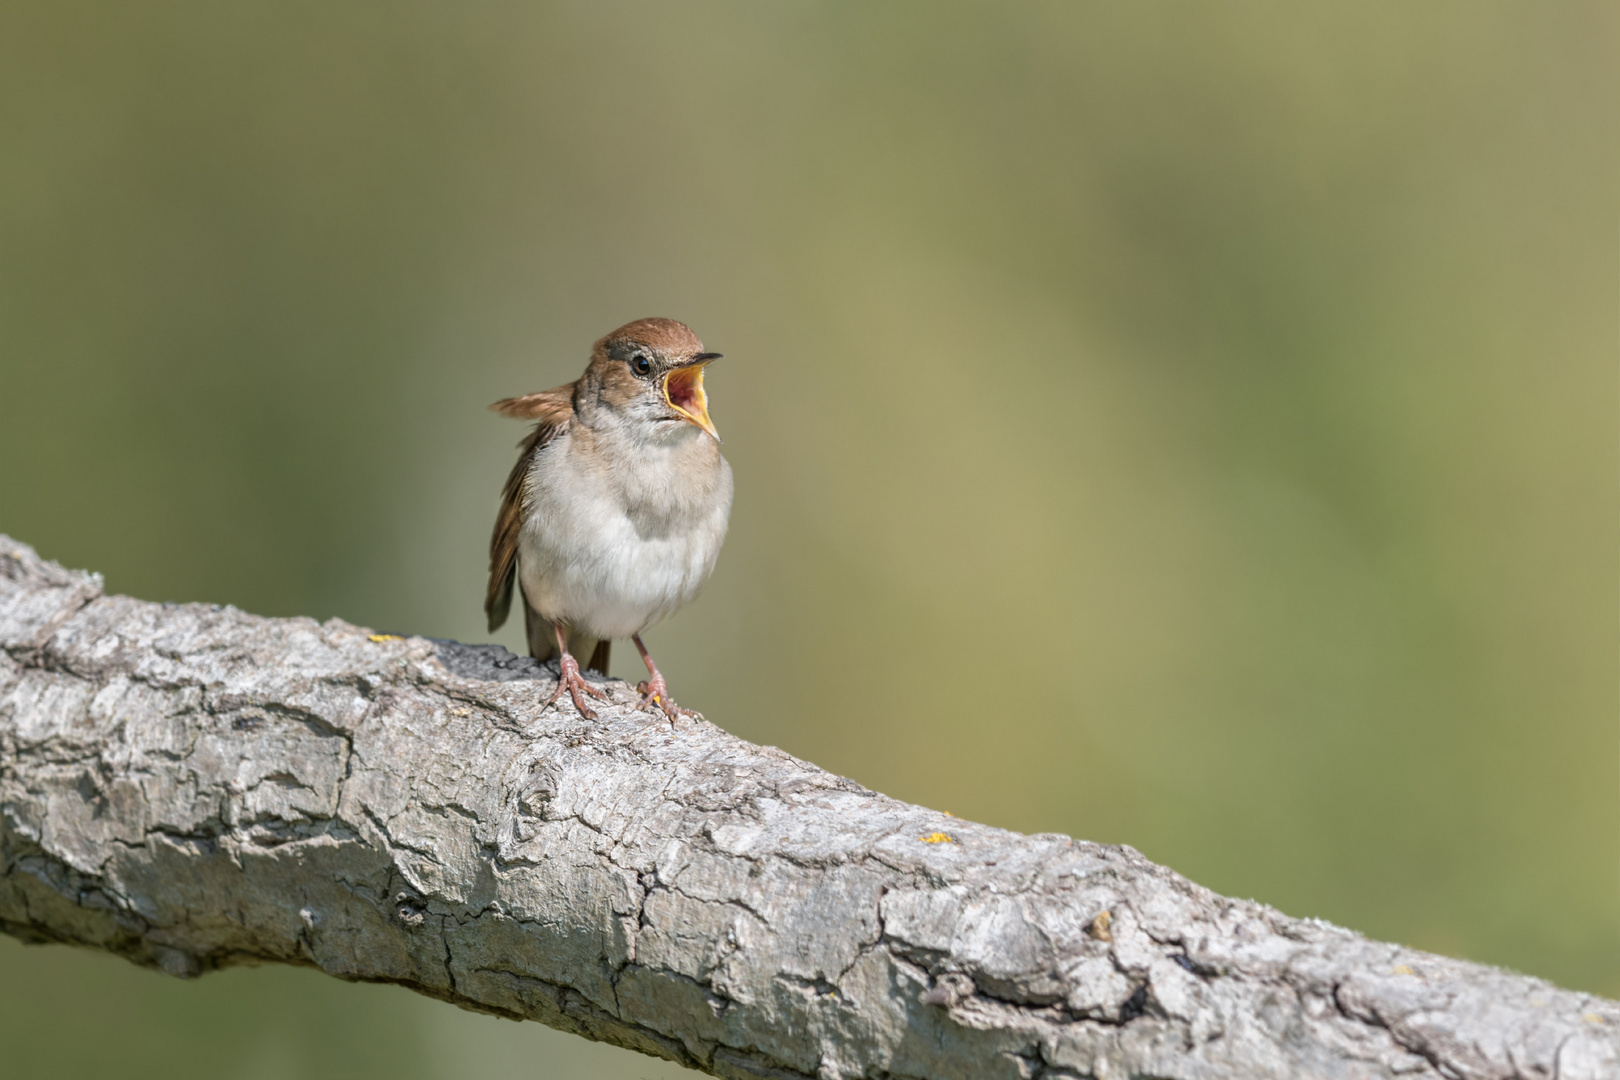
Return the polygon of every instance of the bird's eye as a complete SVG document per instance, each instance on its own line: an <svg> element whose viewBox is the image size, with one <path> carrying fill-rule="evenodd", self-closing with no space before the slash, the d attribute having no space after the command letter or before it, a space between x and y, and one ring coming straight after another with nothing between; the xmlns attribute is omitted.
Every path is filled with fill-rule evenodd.
<svg viewBox="0 0 1620 1080"><path fill-rule="evenodd" d="M650 374L651 368L650 362L646 356L638 353L631 357L630 361L630 365L634 373L639 377L645 377Z"/></svg>

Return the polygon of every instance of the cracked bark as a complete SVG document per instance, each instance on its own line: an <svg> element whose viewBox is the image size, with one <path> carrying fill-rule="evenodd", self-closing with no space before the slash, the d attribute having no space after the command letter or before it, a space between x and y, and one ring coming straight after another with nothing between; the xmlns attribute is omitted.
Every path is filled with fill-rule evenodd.
<svg viewBox="0 0 1620 1080"><path fill-rule="evenodd" d="M702 722L667 723L628 709L635 692L617 680L598 724L542 706L556 673L496 647L378 636L339 621L259 618L228 607L163 605L103 594L96 575L64 570L0 535L0 928L25 940L74 942L186 977L244 961L310 964L344 979L390 981L471 1009L534 1020L728 1077L1051 1078L1612 1078L1620 1074L1620 1005L1496 969L1422 953L1211 892L1125 848L993 829L899 802Z"/></svg>

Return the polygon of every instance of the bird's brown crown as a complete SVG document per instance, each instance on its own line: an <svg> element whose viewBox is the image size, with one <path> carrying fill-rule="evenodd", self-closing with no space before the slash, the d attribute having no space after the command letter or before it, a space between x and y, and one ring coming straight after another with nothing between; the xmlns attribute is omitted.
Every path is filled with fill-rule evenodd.
<svg viewBox="0 0 1620 1080"><path fill-rule="evenodd" d="M593 350L593 356L610 355L628 346L638 345L646 347L667 357L684 357L702 351L702 344L695 334L685 324L669 318L654 317L635 320L615 330L595 343Z"/></svg>

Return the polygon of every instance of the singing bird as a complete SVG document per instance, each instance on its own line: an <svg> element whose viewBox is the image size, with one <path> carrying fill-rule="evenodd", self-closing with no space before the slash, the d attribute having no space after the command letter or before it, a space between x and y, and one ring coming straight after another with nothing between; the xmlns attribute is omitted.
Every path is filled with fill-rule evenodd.
<svg viewBox="0 0 1620 1080"><path fill-rule="evenodd" d="M497 401L489 408L505 417L538 421L506 482L493 534L485 610L492 633L507 620L515 581L524 605L529 650L538 661L560 656L559 683L547 705L555 704L566 690L582 717L597 719L581 696L606 697L583 678L576 656L589 654L588 667L606 675L612 639L630 638L649 671L637 708L659 707L671 720L692 711L679 708L639 635L695 598L712 572L728 526L734 483L708 411L702 373L720 354L706 351L690 328L670 318L646 318L629 323L597 341L582 378L551 390Z"/></svg>

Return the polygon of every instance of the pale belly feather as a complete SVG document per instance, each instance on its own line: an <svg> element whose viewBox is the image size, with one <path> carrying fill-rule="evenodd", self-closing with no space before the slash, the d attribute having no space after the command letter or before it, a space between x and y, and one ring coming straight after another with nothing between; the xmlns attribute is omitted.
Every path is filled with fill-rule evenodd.
<svg viewBox="0 0 1620 1080"><path fill-rule="evenodd" d="M623 493L602 473L571 467L566 445L538 458L530 478L530 510L519 539L519 576L527 600L543 616L600 639L626 638L647 628L695 598L712 571L726 532L731 496L730 469L723 464L723 497L700 507L682 498L675 475L627 504Z"/></svg>

